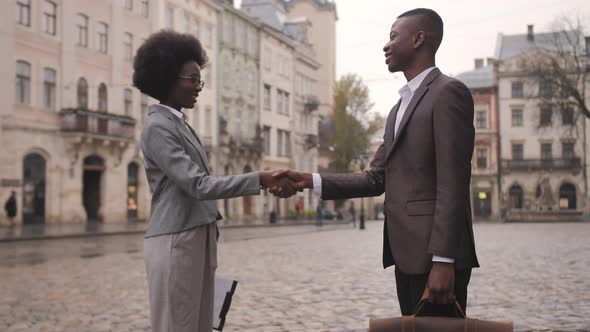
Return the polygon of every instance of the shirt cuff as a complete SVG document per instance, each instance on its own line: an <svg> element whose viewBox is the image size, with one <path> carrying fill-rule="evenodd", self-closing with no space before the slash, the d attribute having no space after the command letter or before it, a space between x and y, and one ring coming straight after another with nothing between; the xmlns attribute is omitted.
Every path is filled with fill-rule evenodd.
<svg viewBox="0 0 590 332"><path fill-rule="evenodd" d="M321 177L319 173L312 173L313 183L313 192L315 196L321 197L322 193L322 188Z"/></svg>
<svg viewBox="0 0 590 332"><path fill-rule="evenodd" d="M433 256L432 261L434 262L451 263L455 263L455 259L451 258L442 257L434 255Z"/></svg>

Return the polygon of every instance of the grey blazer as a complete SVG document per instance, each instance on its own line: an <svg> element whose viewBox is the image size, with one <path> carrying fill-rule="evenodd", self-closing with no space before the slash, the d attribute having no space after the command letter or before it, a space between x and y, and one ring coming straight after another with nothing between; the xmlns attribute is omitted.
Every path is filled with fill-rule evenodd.
<svg viewBox="0 0 590 332"><path fill-rule="evenodd" d="M144 157L144 165L152 196L151 215L146 237L179 232L198 226L215 222L219 214L215 200L250 195L256 195L260 193L259 173L255 172L232 176L212 176L208 167L208 163L204 148L198 140L185 125L183 121L164 107L157 104L150 106L141 136L141 147Z"/></svg>

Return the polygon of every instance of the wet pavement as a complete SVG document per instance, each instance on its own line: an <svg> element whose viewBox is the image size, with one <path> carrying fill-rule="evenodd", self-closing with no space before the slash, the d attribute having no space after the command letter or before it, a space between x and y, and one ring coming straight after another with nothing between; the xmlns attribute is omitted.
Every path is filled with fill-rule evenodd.
<svg viewBox="0 0 590 332"><path fill-rule="evenodd" d="M219 249L219 273L238 279L239 284L224 331L366 331L369 318L399 315L392 269L383 270L380 265L382 222L370 222L363 233L346 225L321 227L307 226L264 228L239 228L222 230ZM40 241L0 242L0 331L149 331L147 293L143 260L143 239L141 234ZM513 320L517 331L590 331L590 223L566 223L562 224L476 224L475 229L478 252L482 268L474 270L470 286L468 315L482 319Z"/></svg>

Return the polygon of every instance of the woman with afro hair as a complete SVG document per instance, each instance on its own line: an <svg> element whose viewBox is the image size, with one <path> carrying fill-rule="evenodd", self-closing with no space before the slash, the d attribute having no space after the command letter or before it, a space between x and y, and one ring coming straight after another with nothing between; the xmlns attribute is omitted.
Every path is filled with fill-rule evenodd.
<svg viewBox="0 0 590 332"><path fill-rule="evenodd" d="M260 194L261 188L279 188L279 196L288 197L296 193L297 186L285 178L273 177L274 171L256 172L232 176L211 176L205 150L198 135L185 120L183 109L193 109L205 83L201 80L201 70L207 63L207 56L198 39L191 35L164 30L150 36L139 48L134 60L133 85L143 92L160 102L150 106L141 136L141 145L146 173L152 195L151 214L144 242L144 249L149 295L151 324L154 332L212 331L214 279L217 262L217 220L222 219L215 200L235 197Z"/></svg>

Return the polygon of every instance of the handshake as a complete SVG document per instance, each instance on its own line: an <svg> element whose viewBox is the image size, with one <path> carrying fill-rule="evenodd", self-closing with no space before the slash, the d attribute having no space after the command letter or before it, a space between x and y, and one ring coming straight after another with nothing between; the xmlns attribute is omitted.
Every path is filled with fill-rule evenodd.
<svg viewBox="0 0 590 332"><path fill-rule="evenodd" d="M313 188L313 181L311 173L303 173L291 170L273 170L269 171L264 171L260 172L260 184L262 188L267 189L274 195L281 198L287 198L292 196L306 188Z"/></svg>

